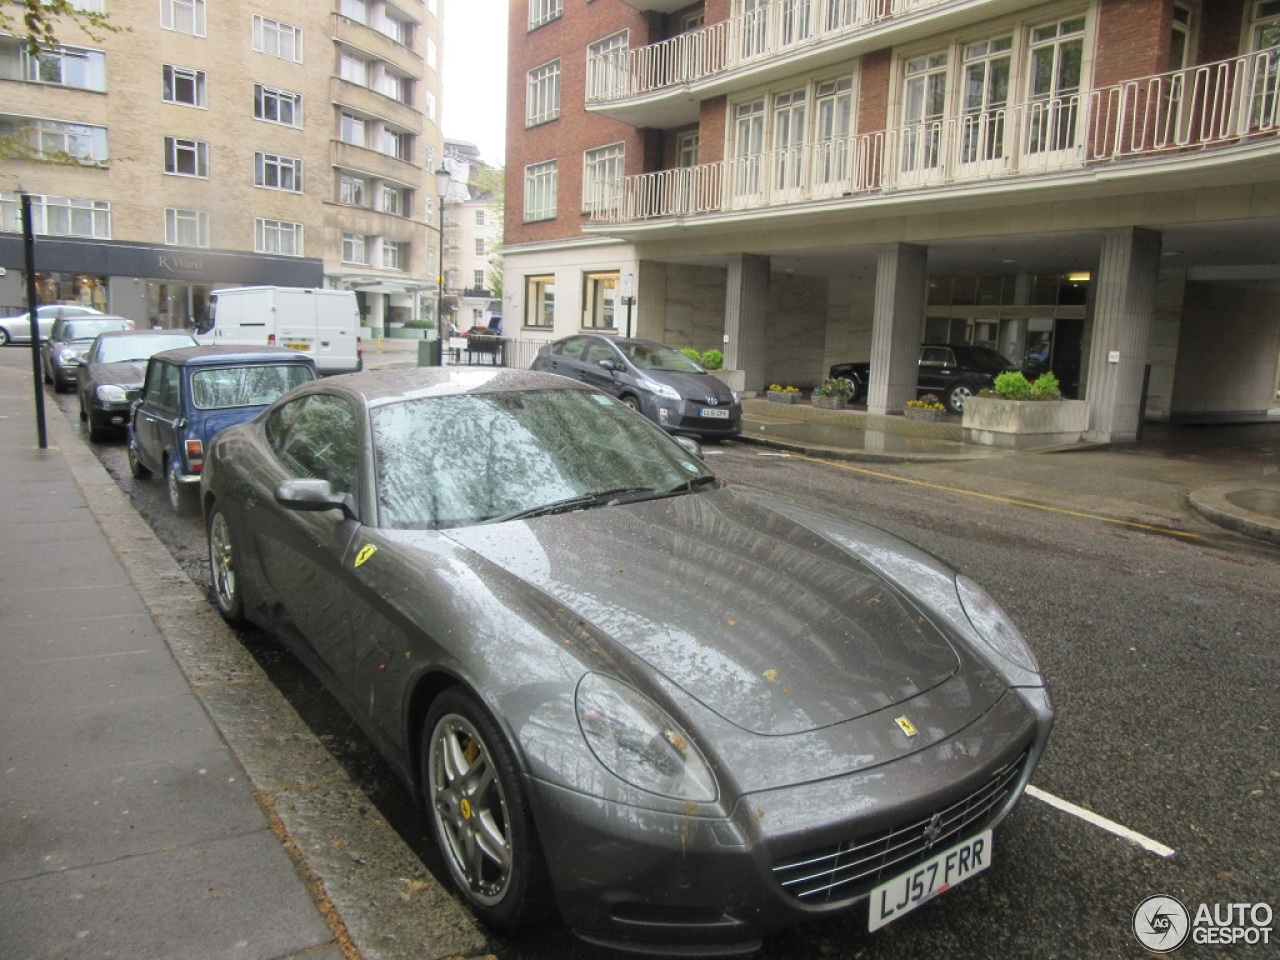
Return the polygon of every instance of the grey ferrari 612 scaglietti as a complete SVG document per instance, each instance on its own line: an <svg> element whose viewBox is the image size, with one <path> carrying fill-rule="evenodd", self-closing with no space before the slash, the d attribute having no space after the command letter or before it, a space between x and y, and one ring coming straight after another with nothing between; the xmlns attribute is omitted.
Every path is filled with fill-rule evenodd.
<svg viewBox="0 0 1280 960"><path fill-rule="evenodd" d="M228 621L251 620L276 633L323 679L423 801L454 881L480 919L506 929L543 917L552 903L581 938L634 950L712 953L752 949L766 932L808 919L859 909L873 931L999 861L991 830L1017 803L1045 746L1054 715L1046 683L1020 633L980 587L923 552L875 528L723 482L700 461L693 441L678 441L613 398L562 377L505 369L424 368L335 376L293 389L253 421L219 432L208 449L201 487L215 600Z"/></svg>

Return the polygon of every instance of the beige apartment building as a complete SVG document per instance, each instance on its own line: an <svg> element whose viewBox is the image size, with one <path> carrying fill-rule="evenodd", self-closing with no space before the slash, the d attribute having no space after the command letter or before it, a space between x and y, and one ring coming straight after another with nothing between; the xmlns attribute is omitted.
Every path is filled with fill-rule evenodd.
<svg viewBox="0 0 1280 960"><path fill-rule="evenodd" d="M19 190L30 196L35 227L39 295L44 302L82 302L151 325L178 327L201 321L211 290L254 283L355 289L369 327L429 316L435 305L435 204L429 175L443 153L439 117L443 0L257 0L88 0L77 5L103 11L120 30L91 36L69 23L59 25L60 48L31 56L17 36L0 36L0 143L6 144L0 183L0 311L15 312L25 305Z"/></svg>
<svg viewBox="0 0 1280 960"><path fill-rule="evenodd" d="M1070 394L1089 401L1093 440L1132 440L1143 417L1211 421L1265 417L1275 400L1280 339L1280 0L514 0L510 6L504 309L508 335L545 340L585 330L624 333L621 291L633 293L636 333L679 346L722 349L739 387L754 393L773 383L813 386L836 362L870 361L869 408L892 414L914 396L921 343L978 343L1051 367Z"/></svg>

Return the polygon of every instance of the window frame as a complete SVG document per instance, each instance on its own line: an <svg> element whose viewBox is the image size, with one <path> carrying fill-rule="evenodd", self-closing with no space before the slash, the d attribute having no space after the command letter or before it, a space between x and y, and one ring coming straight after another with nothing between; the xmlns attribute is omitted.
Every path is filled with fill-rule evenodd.
<svg viewBox="0 0 1280 960"><path fill-rule="evenodd" d="M297 129L303 129L303 95L292 91L260 83L254 83L254 118L261 121ZM285 104L288 104L293 120L280 119ZM275 104L276 118L266 115L268 104Z"/></svg>
<svg viewBox="0 0 1280 960"><path fill-rule="evenodd" d="M626 153L624 140L583 151L582 212L587 213L609 210L620 201L625 173ZM600 173L616 172L615 176L600 176Z"/></svg>
<svg viewBox="0 0 1280 960"><path fill-rule="evenodd" d="M111 203L107 201L51 195L30 195L33 233L40 236L79 237L111 240ZM0 229L21 232L21 207L18 193L0 193ZM57 219L65 219L66 230L53 230L49 225ZM74 229L77 223L88 224L88 232Z"/></svg>
<svg viewBox="0 0 1280 960"><path fill-rule="evenodd" d="M365 266L369 266L369 239L367 235L344 231L342 237L341 262L344 263ZM357 241L360 246L357 250ZM355 258L357 253L360 259Z"/></svg>
<svg viewBox="0 0 1280 960"><path fill-rule="evenodd" d="M558 160L553 159L527 165L524 170L524 195L523 214L525 223L543 221L556 219L558 211Z"/></svg>
<svg viewBox="0 0 1280 960"><path fill-rule="evenodd" d="M294 193L304 193L303 173L304 169L302 158L290 157L256 150L254 166L254 183L256 187Z"/></svg>
<svg viewBox="0 0 1280 960"><path fill-rule="evenodd" d="M107 92L106 55L104 51L93 48L74 46L62 46L55 48L42 48L37 56L32 56L25 44L21 47L21 75L25 82L99 92ZM67 82L67 60L83 60L87 83ZM43 75L45 63L58 63L58 79L50 79Z"/></svg>
<svg viewBox="0 0 1280 960"><path fill-rule="evenodd" d="M543 329L554 329L555 321L555 296L556 276L551 274L526 275L525 282L524 326L528 328ZM534 322L540 318L543 322Z"/></svg>
<svg viewBox="0 0 1280 960"><path fill-rule="evenodd" d="M547 123L559 118L561 98L561 60L557 58L534 67L526 72L526 96L525 127L530 128Z"/></svg>
<svg viewBox="0 0 1280 960"><path fill-rule="evenodd" d="M165 158L165 174L170 175L205 179L209 178L208 142L178 137L164 136ZM187 172L180 169L180 159L183 153L190 151L193 155L195 172Z"/></svg>
<svg viewBox="0 0 1280 960"><path fill-rule="evenodd" d="M257 52L283 60L299 63L303 63L303 33L302 28L255 13L252 20L252 49ZM292 44L293 50L288 52L284 50L286 36Z"/></svg>
<svg viewBox="0 0 1280 960"><path fill-rule="evenodd" d="M529 7L529 13L528 30L531 31L560 18L563 12L562 0L530 0Z"/></svg>
<svg viewBox="0 0 1280 960"><path fill-rule="evenodd" d="M162 101L174 105L191 107L199 109L207 109L207 72L197 68L183 67L175 64L166 63L162 65ZM178 94L179 83L183 81L190 84L192 99L181 99Z"/></svg>
<svg viewBox="0 0 1280 960"><path fill-rule="evenodd" d="M207 26L206 0L161 0L161 28L179 33L205 38ZM185 24L180 22L178 11L190 11L190 29L185 29Z"/></svg>
<svg viewBox="0 0 1280 960"><path fill-rule="evenodd" d="M206 248L210 247L209 236L209 215L207 211L184 208L165 207L165 244L172 246L195 248ZM182 229L185 224L189 228L194 226L195 242L186 242L181 238Z"/></svg>
<svg viewBox="0 0 1280 960"><path fill-rule="evenodd" d="M617 332L617 311L621 298L621 270L611 270L609 271L588 271L583 273L583 328L594 331L610 331Z"/></svg>
<svg viewBox="0 0 1280 960"><path fill-rule="evenodd" d="M255 253L285 256L304 257L304 225L299 222L278 220L273 218L259 218L254 221L255 243ZM291 238L297 248L292 251L284 250L281 239L287 236ZM276 249L270 249L269 237L276 237Z"/></svg>

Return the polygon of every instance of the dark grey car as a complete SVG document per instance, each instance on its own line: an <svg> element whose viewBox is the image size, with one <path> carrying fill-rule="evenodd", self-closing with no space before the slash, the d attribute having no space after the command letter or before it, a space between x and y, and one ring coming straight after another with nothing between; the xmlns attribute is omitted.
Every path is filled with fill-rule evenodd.
<svg viewBox="0 0 1280 960"><path fill-rule="evenodd" d="M67 392L75 387L79 368L83 362L83 358L98 335L105 332L135 329L133 322L123 317L108 315L95 315L87 317L60 318L55 321L48 339L41 341L39 348L45 383L53 384L55 392Z"/></svg>
<svg viewBox="0 0 1280 960"><path fill-rule="evenodd" d="M873 930L992 863L991 828L1014 808L1044 748L1054 715L1045 683L1021 635L982 590L935 559L879 530L722 483L691 451L621 404L570 380L527 371L431 368L342 375L297 388L253 421L221 431L210 444L201 486L215 601L228 621L252 620L278 634L322 678L423 801L455 884L482 920L504 928L544 918L551 903L582 938L639 950L702 953L749 948L771 929L845 910L863 910Z"/></svg>
<svg viewBox="0 0 1280 960"><path fill-rule="evenodd" d="M741 430L741 403L735 392L709 372L673 348L657 342L581 333L546 345L539 350L530 368L572 377L612 395L670 432L692 434L709 439L737 436Z"/></svg>
<svg viewBox="0 0 1280 960"><path fill-rule="evenodd" d="M101 333L94 341L78 369L77 387L81 420L87 422L91 441L101 440L112 429L123 432L129 421L131 403L140 396L148 359L155 353L170 349L199 346L192 335L176 331L131 330Z"/></svg>

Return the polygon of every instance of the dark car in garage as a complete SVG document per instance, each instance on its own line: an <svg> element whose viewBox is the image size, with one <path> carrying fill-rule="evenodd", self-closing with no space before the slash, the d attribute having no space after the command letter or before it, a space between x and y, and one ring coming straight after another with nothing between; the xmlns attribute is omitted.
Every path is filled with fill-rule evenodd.
<svg viewBox="0 0 1280 960"><path fill-rule="evenodd" d="M962 413L965 400L983 389L990 388L996 376L1006 371L1019 371L1019 367L998 351L987 346L959 344L924 344L918 359L917 393L932 393L942 398L952 413ZM854 386L850 402L865 401L870 377L870 362L854 362L831 365L829 378L847 380Z"/></svg>

